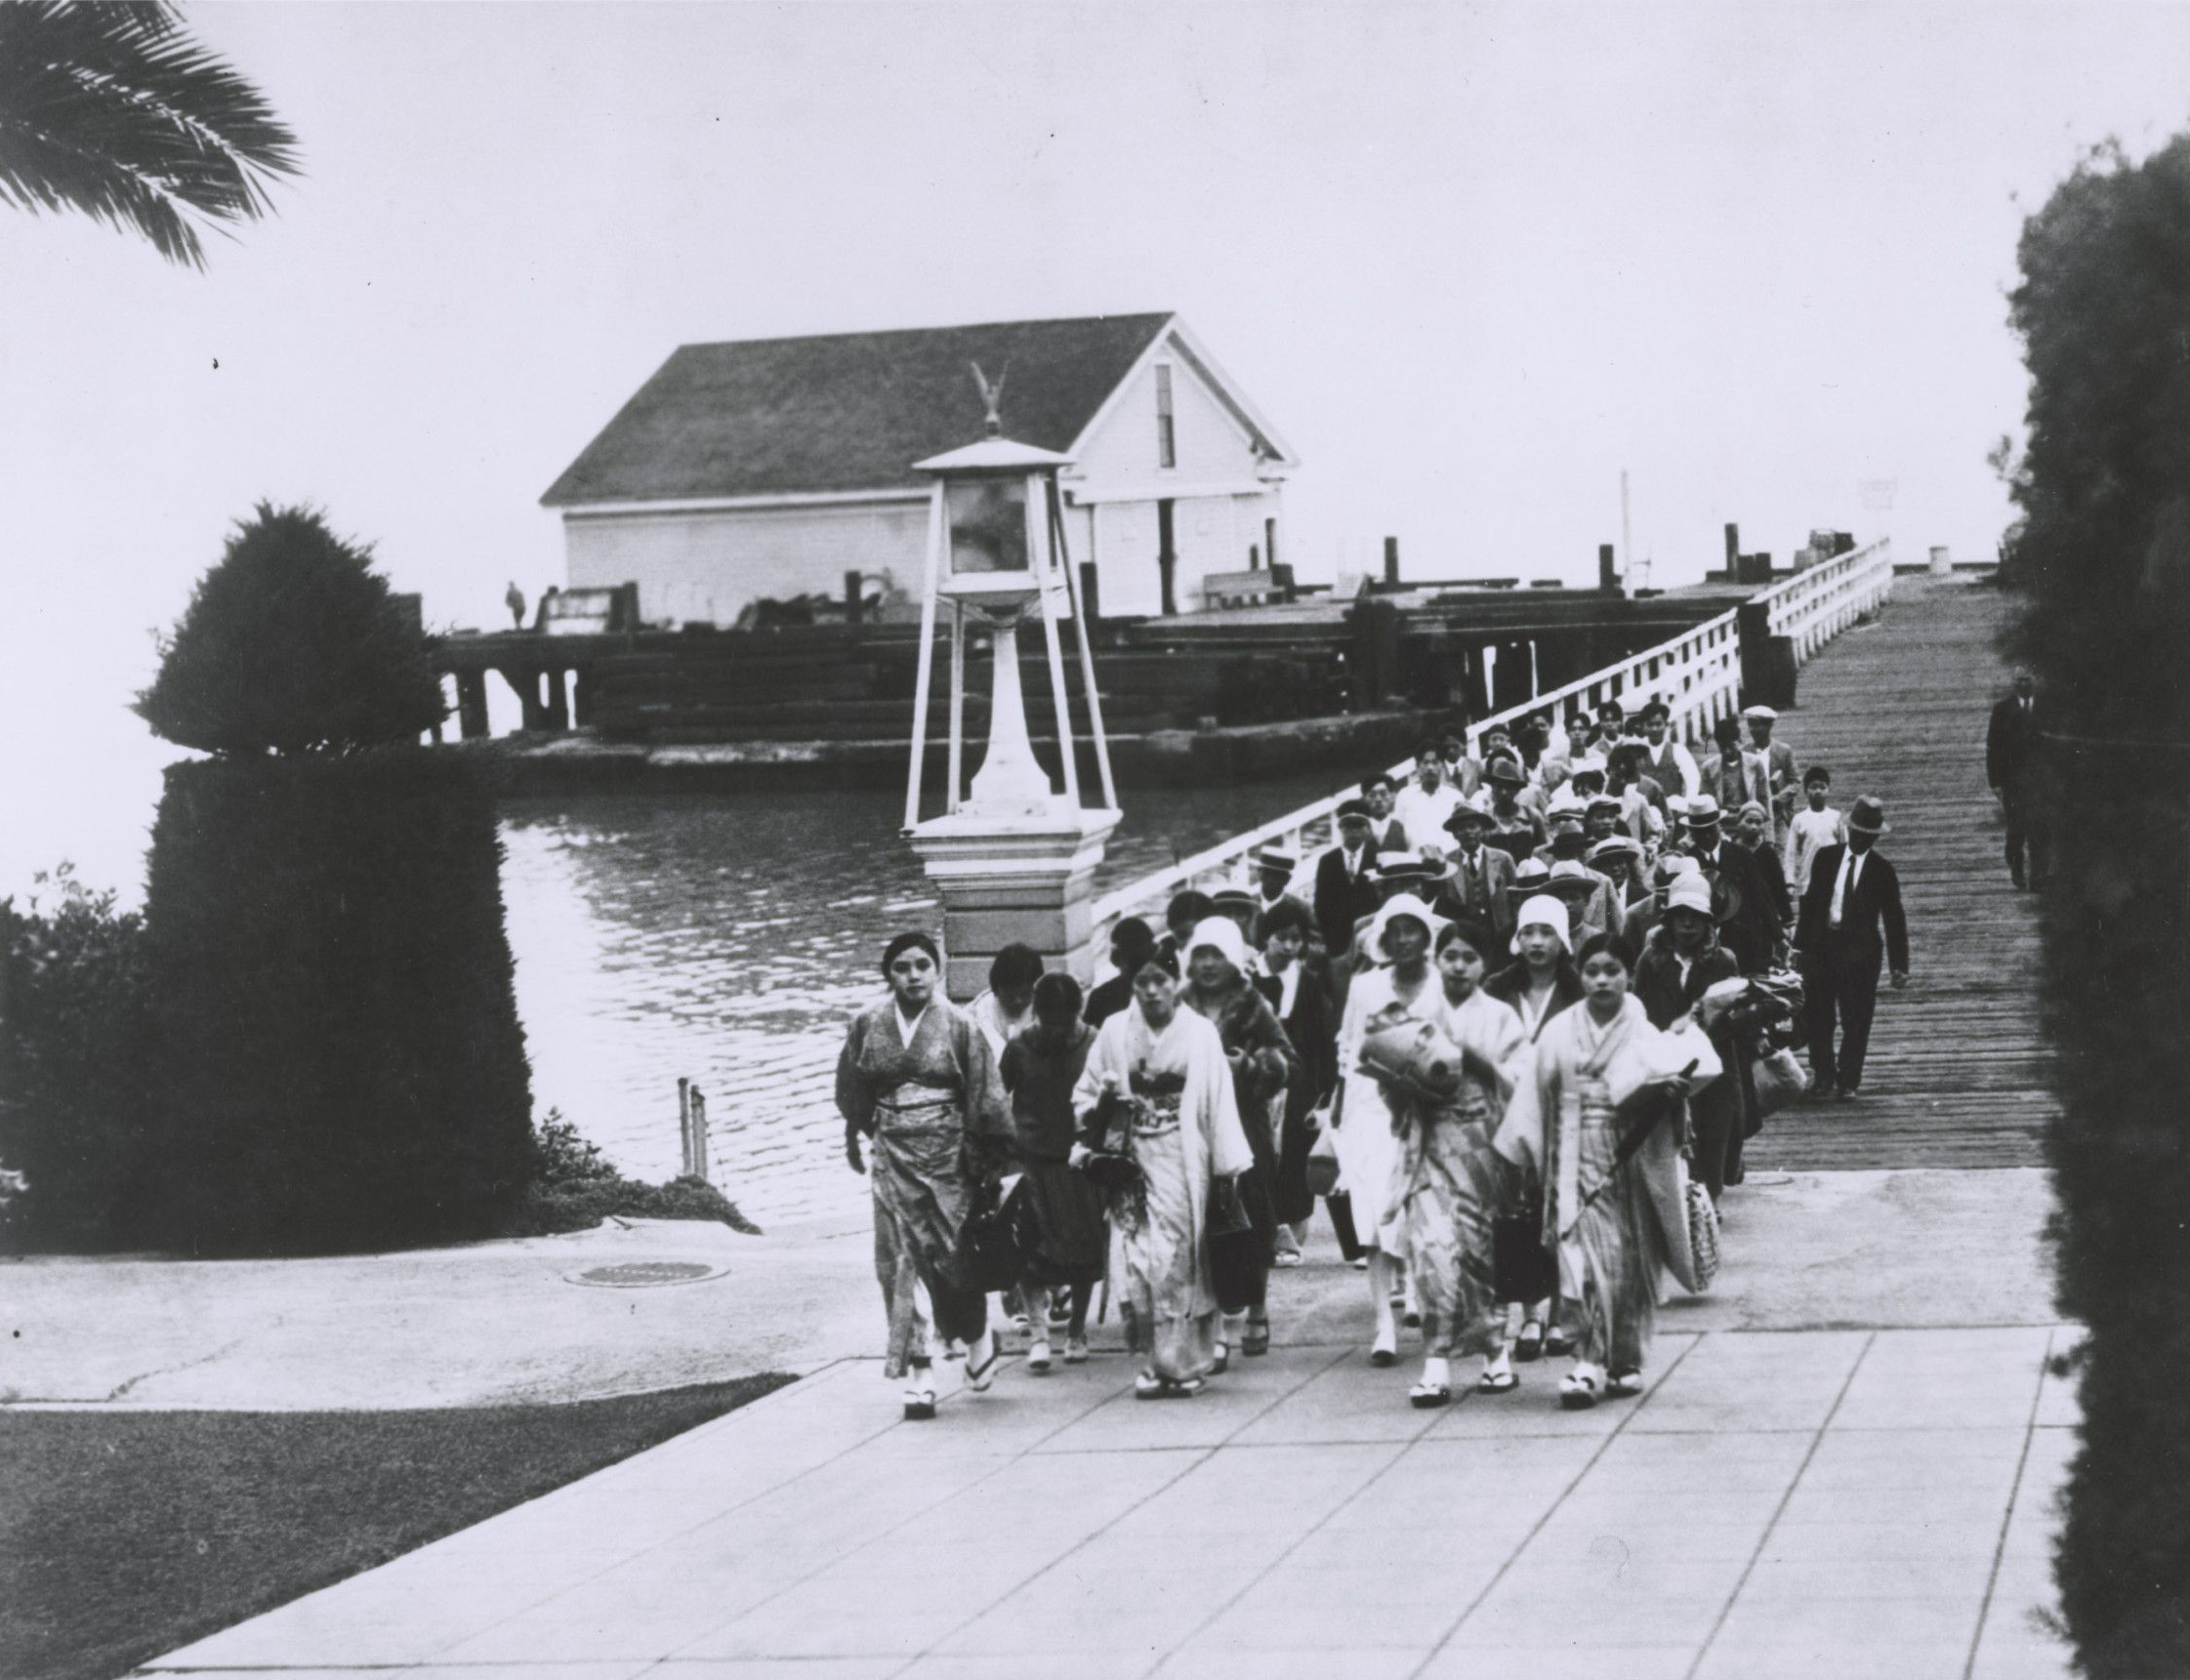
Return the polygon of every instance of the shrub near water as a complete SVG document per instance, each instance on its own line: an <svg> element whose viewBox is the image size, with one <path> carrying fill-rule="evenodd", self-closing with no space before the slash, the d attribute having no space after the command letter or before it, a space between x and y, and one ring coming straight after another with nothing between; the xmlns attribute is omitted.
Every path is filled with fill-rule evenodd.
<svg viewBox="0 0 2190 1680"><path fill-rule="evenodd" d="M470 762L408 748L335 759L192 762L172 767L154 830L146 914L152 933L155 1065L175 1240L201 1252L379 1247L488 1231L520 1190L529 1167L529 1079L504 925L492 798Z"/></svg>
<svg viewBox="0 0 2190 1680"><path fill-rule="evenodd" d="M315 512L261 506L200 584L138 710L166 738L218 756L171 767L154 830L146 907L152 974L152 1099L163 1163L160 1189L169 1238L201 1253L372 1248L485 1232L515 1204L529 1168L529 1085L500 895L500 850L491 792L472 760L420 749L416 737L445 711L420 634L395 608L366 551L337 539Z"/></svg>

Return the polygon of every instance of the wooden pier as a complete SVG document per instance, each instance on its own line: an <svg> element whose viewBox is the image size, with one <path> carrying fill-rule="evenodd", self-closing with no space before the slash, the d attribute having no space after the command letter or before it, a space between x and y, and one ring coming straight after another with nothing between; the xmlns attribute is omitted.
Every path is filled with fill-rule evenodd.
<svg viewBox="0 0 2190 1680"><path fill-rule="evenodd" d="M1842 635L1802 671L1799 709L1784 715L1778 730L1804 766L1822 762L1834 773L1834 805L1843 810L1861 794L1881 799L1891 831L1879 844L1901 878L1912 941L1912 983L1898 994L1882 983L1861 1101L1799 1105L1771 1118L1749 1149L1756 1169L2040 1166L2042 1129L2057 1107L2045 1081L2050 1054L2043 1036L2038 1004L2040 898L2013 891L2004 858L2004 827L1985 779L1984 743L1990 706L2004 689L2004 671L1995 646L2009 599L1981 578L1897 579L1890 606L1878 621Z"/></svg>

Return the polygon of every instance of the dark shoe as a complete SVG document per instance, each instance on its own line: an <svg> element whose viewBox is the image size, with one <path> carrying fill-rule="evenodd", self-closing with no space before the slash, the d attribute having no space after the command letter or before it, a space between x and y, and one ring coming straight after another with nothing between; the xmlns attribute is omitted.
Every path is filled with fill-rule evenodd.
<svg viewBox="0 0 2190 1680"><path fill-rule="evenodd" d="M1834 1097L1836 1088L1835 1082L1829 1079L1818 1079L1813 1076L1813 1082L1806 1095L1807 1100L1817 1102L1830 1100Z"/></svg>
<svg viewBox="0 0 2190 1680"><path fill-rule="evenodd" d="M1538 1321L1527 1321L1521 1326L1512 1353L1513 1360L1520 1363L1532 1363L1543 1355L1545 1332L1544 1326Z"/></svg>
<svg viewBox="0 0 2190 1680"><path fill-rule="evenodd" d="M1860 1086L1850 1085L1842 1086L1838 1093L1838 1100L1844 1102L1859 1100L1861 1096Z"/></svg>
<svg viewBox="0 0 2190 1680"><path fill-rule="evenodd" d="M1267 1321L1258 1321L1250 1320L1245 1328L1241 1347L1242 1355L1248 1357L1260 1357L1268 1354L1270 1343L1270 1327Z"/></svg>

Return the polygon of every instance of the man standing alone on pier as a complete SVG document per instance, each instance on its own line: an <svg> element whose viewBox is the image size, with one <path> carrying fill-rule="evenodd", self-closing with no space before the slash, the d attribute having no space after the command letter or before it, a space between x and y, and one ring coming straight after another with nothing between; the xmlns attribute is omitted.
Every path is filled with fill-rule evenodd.
<svg viewBox="0 0 2190 1680"><path fill-rule="evenodd" d="M2045 890L2048 874L2049 849L2038 783L2041 750L2041 726L2032 673L2018 668L2013 676L2013 693L1994 706L1987 740L1987 783L2000 800L2004 818L2006 858L2015 889ZM2025 853L2027 843L2029 871L2026 883Z"/></svg>
<svg viewBox="0 0 2190 1680"><path fill-rule="evenodd" d="M1837 1083L1842 1100L1858 1097L1876 1002L1880 959L1884 956L1896 991L1908 984L1910 962L1907 926L1894 867L1875 850L1877 839L1888 832L1880 800L1860 797L1848 812L1846 844L1827 846L1817 853L1799 914L1796 946L1805 986L1814 1097L1831 1095ZM1841 1032L1838 1054L1834 1043L1836 1015Z"/></svg>

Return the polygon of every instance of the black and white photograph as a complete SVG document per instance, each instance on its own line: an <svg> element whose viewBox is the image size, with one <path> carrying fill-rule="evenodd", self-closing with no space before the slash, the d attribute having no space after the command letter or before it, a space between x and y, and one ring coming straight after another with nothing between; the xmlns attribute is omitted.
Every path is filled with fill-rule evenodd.
<svg viewBox="0 0 2190 1680"><path fill-rule="evenodd" d="M2190 0L0 0L0 1680L2190 1680Z"/></svg>

